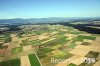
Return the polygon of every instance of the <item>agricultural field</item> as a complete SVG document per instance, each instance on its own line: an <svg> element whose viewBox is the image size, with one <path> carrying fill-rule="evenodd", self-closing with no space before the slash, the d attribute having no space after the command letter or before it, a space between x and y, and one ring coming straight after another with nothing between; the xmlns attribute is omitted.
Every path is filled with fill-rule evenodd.
<svg viewBox="0 0 100 66"><path fill-rule="evenodd" d="M99 62L100 60L100 47L99 49L100 35L98 34L94 34L83 31L81 31L70 26L66 26L58 24L54 25L45 24L43 25L23 25L17 26L23 31L16 33L18 32L13 33L5 34L0 35L0 66L93 66ZM88 63L81 62L81 58L95 58L96 60L96 62L91 64L86 64ZM64 63L51 62L52 58L57 59L63 60ZM78 62L65 62L66 60L70 60L68 59L78 60ZM85 24L83 23L73 23L74 25L79 24Z"/></svg>
<svg viewBox="0 0 100 66"><path fill-rule="evenodd" d="M17 58L17 59L10 60L4 61L0 63L0 66L20 66L20 59Z"/></svg>

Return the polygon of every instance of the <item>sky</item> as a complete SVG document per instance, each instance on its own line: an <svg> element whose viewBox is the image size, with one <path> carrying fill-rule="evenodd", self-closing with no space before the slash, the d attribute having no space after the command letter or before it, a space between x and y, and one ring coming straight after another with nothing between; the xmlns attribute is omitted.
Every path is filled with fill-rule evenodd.
<svg viewBox="0 0 100 66"><path fill-rule="evenodd" d="M5 19L20 18L41 18L56 17L100 17L100 0L0 0L0 19Z"/></svg>

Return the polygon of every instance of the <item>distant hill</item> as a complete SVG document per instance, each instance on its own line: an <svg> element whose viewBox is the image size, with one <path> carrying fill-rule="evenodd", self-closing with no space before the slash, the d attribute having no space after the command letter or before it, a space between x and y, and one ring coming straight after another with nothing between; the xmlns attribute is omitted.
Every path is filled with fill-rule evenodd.
<svg viewBox="0 0 100 66"><path fill-rule="evenodd" d="M52 17L50 18L37 18L23 19L19 18L13 19L0 19L0 24L23 24L34 23L32 24L37 23L50 23L63 22L84 22L87 21L85 22L91 21L95 21L93 20L100 21L100 18L74 18L76 17L72 18L66 18L56 17Z"/></svg>

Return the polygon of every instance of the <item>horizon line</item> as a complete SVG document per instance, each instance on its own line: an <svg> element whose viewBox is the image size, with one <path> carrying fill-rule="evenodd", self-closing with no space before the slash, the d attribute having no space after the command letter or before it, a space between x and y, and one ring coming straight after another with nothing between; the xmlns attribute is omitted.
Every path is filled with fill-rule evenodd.
<svg viewBox="0 0 100 66"><path fill-rule="evenodd" d="M27 18L0 18L0 20L3 19L37 19L50 18L100 18L100 16L97 16L93 17L35 17L31 18L33 17Z"/></svg>

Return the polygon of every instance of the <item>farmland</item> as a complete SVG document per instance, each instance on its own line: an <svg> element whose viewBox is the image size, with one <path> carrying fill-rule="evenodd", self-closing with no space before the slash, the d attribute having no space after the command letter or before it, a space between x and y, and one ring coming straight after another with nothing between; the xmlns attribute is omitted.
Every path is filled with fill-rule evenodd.
<svg viewBox="0 0 100 66"><path fill-rule="evenodd" d="M12 66L10 65L17 66L51 66L62 66L60 65L67 66L83 66L87 65L87 64L83 62L79 62L81 61L81 58L95 58L96 60L96 62L92 64L89 65L93 65L92 66L96 64L100 61L99 56L100 58L100 47L99 49L100 35L98 34L94 34L84 31L79 30L77 29L73 26L69 26L63 25L62 23L60 24L51 24L53 25L48 24L28 25L30 24L24 25L20 25L17 27L21 29L22 30L17 32L13 32L5 33L0 35L0 66ZM69 59L78 60L78 62L69 62L61 61L66 63L51 63L51 58L58 59L63 59L67 60ZM81 23L77 22L79 23L71 23L74 25L81 24L81 25L86 23Z"/></svg>

